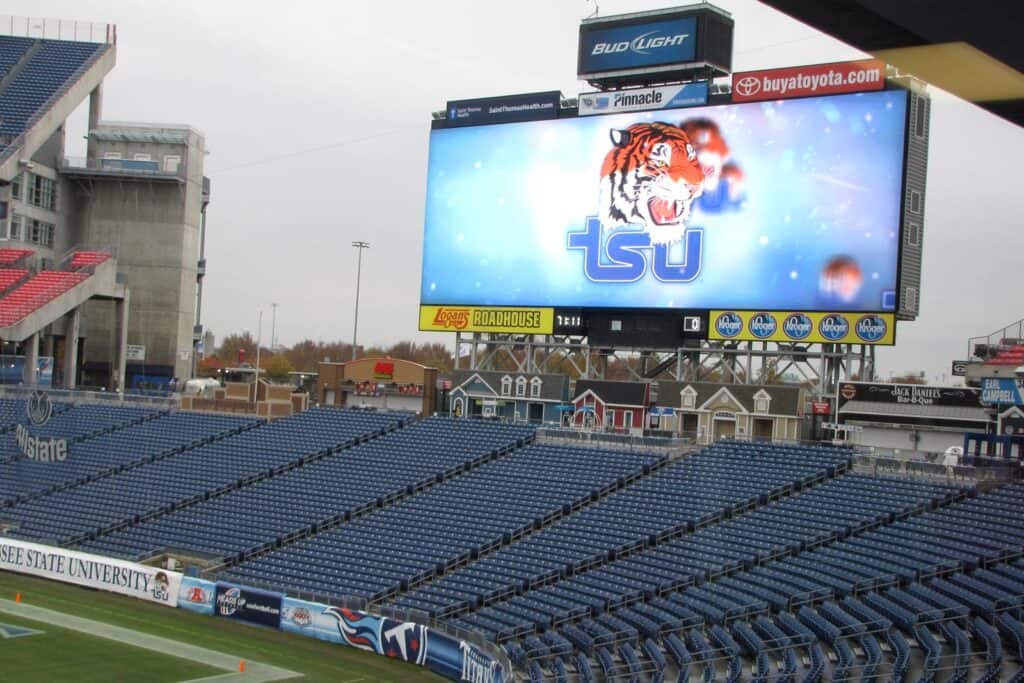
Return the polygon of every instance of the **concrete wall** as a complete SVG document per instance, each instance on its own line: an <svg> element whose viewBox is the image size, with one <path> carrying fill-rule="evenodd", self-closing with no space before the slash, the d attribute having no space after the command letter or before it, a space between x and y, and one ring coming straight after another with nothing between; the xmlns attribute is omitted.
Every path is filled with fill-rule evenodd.
<svg viewBox="0 0 1024 683"><path fill-rule="evenodd" d="M179 174L185 183L132 177L92 179L77 193L83 207L82 246L95 249L112 249L118 257L118 269L132 294L127 343L146 347L145 365L154 367L153 375L169 372L173 377L186 378L191 375L196 282L202 200L203 139L198 132L185 128L162 129L146 126L113 125L100 127L90 143L98 159L108 152L117 152L125 159L133 159L136 154L147 154L162 167L165 156L180 156ZM112 304L94 301L87 306L83 327L88 338L86 361L104 362L112 358L114 313ZM118 140L117 132L148 133L180 138L180 143Z"/></svg>

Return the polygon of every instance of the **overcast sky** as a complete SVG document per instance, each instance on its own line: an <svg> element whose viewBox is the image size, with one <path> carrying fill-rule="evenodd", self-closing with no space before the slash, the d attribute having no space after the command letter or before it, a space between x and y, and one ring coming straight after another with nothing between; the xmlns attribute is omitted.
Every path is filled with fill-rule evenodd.
<svg viewBox="0 0 1024 683"><path fill-rule="evenodd" d="M271 302L277 302L277 341L288 345L305 338L351 340L356 257L351 241L368 240L373 246L364 256L358 341L363 344L383 344L409 338L454 343L453 335L416 332L427 154L430 114L452 99L557 89L569 96L590 88L574 79L577 26L595 7L580 0L519 0L507 3L455 0L431 2L230 2L218 0L6 0L5 13L117 23L118 64L105 81L104 119L191 124L205 133L209 151L204 172L213 180L209 212L203 324L219 336L248 328L255 334L259 308L265 309L263 339L269 342ZM949 374L949 361L965 357L968 337L985 334L1024 316L1024 305L1018 304L1024 201L1018 160L1024 157L1024 131L934 89L927 198L921 312L917 322L899 324L897 347L879 350L880 376L924 369L933 381ZM734 70L742 70L842 60L861 54L752 0L718 0L736 20ZM686 4L652 0L601 0L600 14L607 15ZM80 145L85 123L81 111L69 125L68 140Z"/></svg>

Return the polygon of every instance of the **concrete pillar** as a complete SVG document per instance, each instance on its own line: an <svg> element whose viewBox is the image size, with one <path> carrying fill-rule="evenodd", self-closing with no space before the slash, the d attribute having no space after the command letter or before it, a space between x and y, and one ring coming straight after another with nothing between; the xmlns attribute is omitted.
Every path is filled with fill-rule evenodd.
<svg viewBox="0 0 1024 683"><path fill-rule="evenodd" d="M81 317L81 307L77 307L69 313L66 328L64 360L64 386L67 390L76 388L77 380L77 364Z"/></svg>
<svg viewBox="0 0 1024 683"><path fill-rule="evenodd" d="M25 340L25 363L23 377L23 381L25 385L32 386L36 386L36 369L38 364L39 352L39 332L32 335Z"/></svg>
<svg viewBox="0 0 1024 683"><path fill-rule="evenodd" d="M113 391L123 394L125 390L126 358L126 353L128 326L128 314L130 302L130 293L126 288L124 299L115 303L115 339L110 388Z"/></svg>
<svg viewBox="0 0 1024 683"><path fill-rule="evenodd" d="M103 97L102 82L90 93L89 103L88 124L88 132L90 132L98 126L102 117L102 101ZM87 144L87 160L93 160L96 158L96 149L90 137Z"/></svg>

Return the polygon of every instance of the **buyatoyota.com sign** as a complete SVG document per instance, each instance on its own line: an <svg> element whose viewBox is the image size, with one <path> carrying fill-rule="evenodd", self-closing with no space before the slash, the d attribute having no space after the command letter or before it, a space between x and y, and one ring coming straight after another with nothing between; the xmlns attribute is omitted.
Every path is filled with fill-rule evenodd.
<svg viewBox="0 0 1024 683"><path fill-rule="evenodd" d="M120 560L8 538L0 537L0 569L27 574L121 594L173 607L177 604L179 589L182 577L180 573Z"/></svg>
<svg viewBox="0 0 1024 683"><path fill-rule="evenodd" d="M505 679L504 672L498 663L475 646L420 624L405 622L366 613L284 597L280 626L282 630L364 650L425 667L451 680L479 683L502 683Z"/></svg>
<svg viewBox="0 0 1024 683"><path fill-rule="evenodd" d="M571 307L865 312L893 311L896 305L907 100L906 91L894 90L801 99L569 118L494 126L436 129L431 132L420 304L439 306Z"/></svg>

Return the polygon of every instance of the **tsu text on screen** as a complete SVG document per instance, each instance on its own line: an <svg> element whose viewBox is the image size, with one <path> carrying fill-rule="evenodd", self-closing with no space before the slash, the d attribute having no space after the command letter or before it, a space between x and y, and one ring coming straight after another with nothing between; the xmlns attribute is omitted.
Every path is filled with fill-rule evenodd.
<svg viewBox="0 0 1024 683"><path fill-rule="evenodd" d="M436 130L431 132L421 295L421 303L490 306L541 306L862 311L893 310L897 283L907 98L903 90Z"/></svg>

